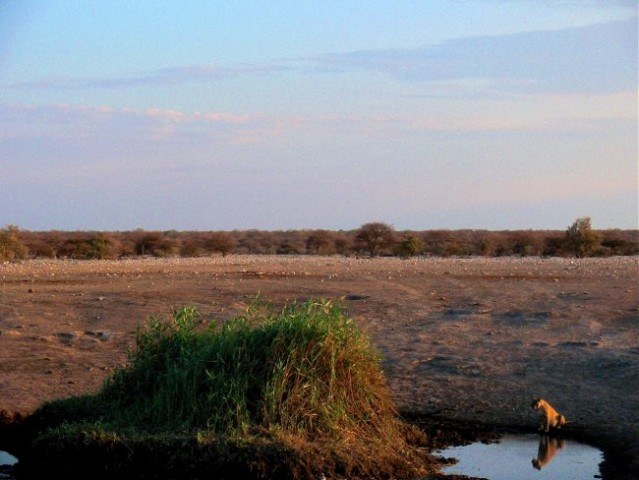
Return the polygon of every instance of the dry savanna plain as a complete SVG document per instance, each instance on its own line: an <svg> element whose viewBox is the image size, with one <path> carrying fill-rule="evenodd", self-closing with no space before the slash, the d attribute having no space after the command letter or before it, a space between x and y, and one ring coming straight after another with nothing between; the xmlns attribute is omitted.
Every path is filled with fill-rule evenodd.
<svg viewBox="0 0 639 480"><path fill-rule="evenodd" d="M203 321L228 319L244 311L256 296L277 306L291 301L324 298L339 300L382 353L387 380L401 411L439 427L535 429L538 421L530 406L533 397L544 397L571 421L564 433L601 447L605 451L604 478L638 478L639 462L639 258L631 257L581 259L559 258L385 258L363 259L339 257L234 255L191 259L134 259L107 261L37 260L0 264L0 411L29 413L48 400L96 391L114 368L125 363L127 351L134 343L134 332L152 316L168 316L173 307L195 305Z"/></svg>

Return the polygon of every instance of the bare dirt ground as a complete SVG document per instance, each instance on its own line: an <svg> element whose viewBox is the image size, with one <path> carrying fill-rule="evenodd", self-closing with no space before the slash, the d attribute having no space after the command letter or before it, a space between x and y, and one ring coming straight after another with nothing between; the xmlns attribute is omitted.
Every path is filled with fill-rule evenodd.
<svg viewBox="0 0 639 480"><path fill-rule="evenodd" d="M243 311L257 293L274 304L317 297L341 299L348 312L371 337L383 353L389 383L402 410L452 423L531 429L538 423L529 405L534 397L544 397L571 421L565 431L606 449L605 478L633 478L639 467L639 258L619 257L606 259L514 258L424 259L313 257L231 256L194 259L137 259L114 261L66 261L38 260L0 265L0 410L29 413L46 400L95 391L112 370L126 361L126 349L133 345L133 332L152 315L167 316L172 307L196 304L204 320L229 318Z"/></svg>

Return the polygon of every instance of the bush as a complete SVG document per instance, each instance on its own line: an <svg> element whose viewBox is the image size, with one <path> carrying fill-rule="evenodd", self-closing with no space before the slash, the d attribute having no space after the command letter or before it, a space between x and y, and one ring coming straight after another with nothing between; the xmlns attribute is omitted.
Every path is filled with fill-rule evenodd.
<svg viewBox="0 0 639 480"><path fill-rule="evenodd" d="M24 259L27 253L27 249L21 240L20 230L15 225L7 225L6 227L0 230L0 260L15 260Z"/></svg>
<svg viewBox="0 0 639 480"><path fill-rule="evenodd" d="M212 324L203 329L196 329L198 313L192 306L176 309L168 322L153 318L147 327L136 332L137 348L129 353L128 365L115 371L97 396L63 400L46 405L36 416L57 419L58 424L41 421L47 428L39 434L28 458L41 465L47 458L59 464L60 445L105 444L109 451L131 449L145 439L162 446L187 438L197 439L193 455L204 455L210 464L211 449L223 449L225 453L214 460L219 468L226 468L226 458L243 445L244 450L252 446L269 457L259 468L273 469L267 476L283 468L292 468L287 478L298 478L301 471L341 473L356 478L360 475L388 478L399 473L422 474L425 467L425 452L407 440L419 438L417 431L400 421L384 380L379 354L367 338L344 313L341 307L329 301L318 300L287 305L279 313L256 303L244 314L217 327ZM286 453L278 462L269 456L277 451ZM298 456L293 467L289 456L293 453ZM56 452L53 459L47 452Z"/></svg>
<svg viewBox="0 0 639 480"><path fill-rule="evenodd" d="M386 224L377 222L363 225L360 229L346 231L310 230L264 231L221 231L149 232L142 230L123 232L30 232L8 226L0 235L0 260L40 257L85 259L142 256L170 257L177 255L184 257L195 257L220 253L224 256L232 253L243 254L288 254L339 255L368 254L373 256L395 254L402 256L420 255L439 256L480 256L575 255L575 244L566 239L566 230L512 231L463 230L396 231ZM613 255L639 255L639 230L607 230L590 232L599 236L601 243L588 251L588 255L608 256ZM8 233L19 243L1 244ZM396 234L400 241L395 241Z"/></svg>
<svg viewBox="0 0 639 480"><path fill-rule="evenodd" d="M224 232L213 232L207 242L207 246L209 250L216 252L220 252L224 256L232 252L236 246L235 240L230 236Z"/></svg>
<svg viewBox="0 0 639 480"><path fill-rule="evenodd" d="M126 412L125 417L116 419L121 423L150 431L192 430L202 428L226 435L246 434L252 429L280 430L310 436L338 434L346 429L370 436L386 432L393 425L384 423L396 414L384 383L378 354L338 306L329 301L290 305L274 316L255 305L244 315L228 322L219 329L210 328L196 333L195 326L196 309L188 307L174 311L171 323L153 320L148 329L137 333L137 350L131 353L128 367L118 370L109 380L102 394L105 400L114 403L116 412Z"/></svg>
<svg viewBox="0 0 639 480"><path fill-rule="evenodd" d="M408 234L401 240L397 247L397 251L399 256L403 258L408 258L418 254L423 250L424 244L422 240L416 236L411 234Z"/></svg>
<svg viewBox="0 0 639 480"><path fill-rule="evenodd" d="M366 251L372 258L392 248L395 243L395 233L393 227L381 222L373 222L362 225L355 235L355 248L360 251Z"/></svg>
<svg viewBox="0 0 639 480"><path fill-rule="evenodd" d="M566 249L579 258L591 256L597 250L601 243L602 237L599 233L594 231L591 226L591 219L588 217L583 217L576 220L566 231L565 242Z"/></svg>

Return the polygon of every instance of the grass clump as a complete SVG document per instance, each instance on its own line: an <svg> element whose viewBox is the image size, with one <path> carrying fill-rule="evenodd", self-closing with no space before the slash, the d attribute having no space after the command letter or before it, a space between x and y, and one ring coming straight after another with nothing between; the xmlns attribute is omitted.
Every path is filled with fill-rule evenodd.
<svg viewBox="0 0 639 480"><path fill-rule="evenodd" d="M34 444L61 445L98 445L110 451L110 459L120 458L124 470L135 452L148 451L150 445L172 452L172 468L179 468L182 475L194 465L204 465L218 475L231 465L243 465L248 479L263 476L289 478L313 477L320 472L346 475L386 477L422 473L422 451L406 439L416 432L400 421L384 380L379 353L339 305L327 300L313 300L303 303L291 303L278 312L255 303L245 313L219 326L213 322L204 328L197 327L198 312L192 307L177 308L169 321L154 319L136 334L136 348L130 352L127 365L114 372L97 395L57 401L46 405L37 413L47 426ZM176 444L187 458L180 462L175 456ZM228 478L241 478L236 468ZM157 451L151 457L157 467Z"/></svg>

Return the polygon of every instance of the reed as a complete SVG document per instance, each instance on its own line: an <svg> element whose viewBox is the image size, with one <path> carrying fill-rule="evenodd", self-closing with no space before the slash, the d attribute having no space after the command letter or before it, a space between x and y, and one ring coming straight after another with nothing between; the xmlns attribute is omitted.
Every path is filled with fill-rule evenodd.
<svg viewBox="0 0 639 480"><path fill-rule="evenodd" d="M41 435L47 445L55 444L54 437L77 445L79 436L89 443L115 445L161 438L195 438L200 445L225 445L226 454L250 443L280 445L289 457L295 452L306 459L296 471L341 471L355 477L358 471L384 476L403 471L421 472L416 447L409 445L407 437L418 438L413 429L400 420L384 379L380 354L339 305L329 300L313 300L303 303L294 302L277 311L256 302L243 314L221 325L213 322L201 328L196 308L184 307L174 310L168 322L154 318L136 333L136 347L129 354L127 365L113 372L98 395L56 401L42 407L41 417L62 419ZM223 462L223 455L216 455L217 461Z"/></svg>

